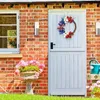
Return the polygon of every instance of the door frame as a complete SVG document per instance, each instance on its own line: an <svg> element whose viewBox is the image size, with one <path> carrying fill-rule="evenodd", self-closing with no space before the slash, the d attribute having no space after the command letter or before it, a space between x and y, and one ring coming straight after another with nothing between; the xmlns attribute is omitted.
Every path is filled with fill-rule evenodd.
<svg viewBox="0 0 100 100"><path fill-rule="evenodd" d="M51 9L49 10L48 11L48 95L51 95L51 85L50 87L51 82L50 84L51 80L49 79L51 79L50 72L51 74L50 65L50 41L51 43L50 38L50 33L49 28L50 24L49 21L50 23L49 14L50 12L54 12L57 11L55 12L64 11L62 12L67 11L80 11L85 13L85 19L86 17L86 9ZM87 64L87 44L86 31L86 27L84 31L86 32L84 32L85 34L85 56L86 62L85 66L86 64L85 68L86 72L85 70L85 82L84 83L86 87L87 83L87 66L86 68ZM87 90L85 87L85 95L84 95L86 98L87 94ZM84 24L85 22L85 28L86 26L86 18L85 20Z"/></svg>

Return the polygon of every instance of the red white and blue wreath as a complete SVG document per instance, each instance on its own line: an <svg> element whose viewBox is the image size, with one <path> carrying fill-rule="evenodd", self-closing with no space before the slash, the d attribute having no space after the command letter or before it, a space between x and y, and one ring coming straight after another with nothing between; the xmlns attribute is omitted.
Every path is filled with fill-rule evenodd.
<svg viewBox="0 0 100 100"><path fill-rule="evenodd" d="M67 38L71 38L72 36L72 34L73 36L76 30L76 24L73 18L68 16L63 18L62 18L60 22L57 24L60 25L56 28L58 29L60 34L64 34L64 37ZM66 23L71 23L69 24L73 23L74 25L75 26L73 31L65 32L65 27Z"/></svg>

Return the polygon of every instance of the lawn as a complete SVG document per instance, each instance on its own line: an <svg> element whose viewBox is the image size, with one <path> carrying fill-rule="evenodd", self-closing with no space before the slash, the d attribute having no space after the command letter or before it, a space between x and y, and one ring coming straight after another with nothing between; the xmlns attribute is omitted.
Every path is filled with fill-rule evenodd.
<svg viewBox="0 0 100 100"><path fill-rule="evenodd" d="M19 94L0 94L0 100L100 100L100 98L91 98L77 97L64 97L50 96L45 96L37 95L33 95Z"/></svg>

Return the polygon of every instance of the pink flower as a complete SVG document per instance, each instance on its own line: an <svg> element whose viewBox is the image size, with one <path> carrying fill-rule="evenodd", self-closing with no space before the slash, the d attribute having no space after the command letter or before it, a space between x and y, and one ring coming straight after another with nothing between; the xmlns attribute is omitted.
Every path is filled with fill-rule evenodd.
<svg viewBox="0 0 100 100"><path fill-rule="evenodd" d="M20 72L17 68L15 71L16 76L17 74L18 76Z"/></svg>
<svg viewBox="0 0 100 100"><path fill-rule="evenodd" d="M40 63L37 61L36 62L36 63L39 67Z"/></svg>
<svg viewBox="0 0 100 100"><path fill-rule="evenodd" d="M44 64L40 64L39 67L41 69L42 69L46 66Z"/></svg>
<svg viewBox="0 0 100 100"><path fill-rule="evenodd" d="M94 83L93 86L96 87L97 85L97 83Z"/></svg>
<svg viewBox="0 0 100 100"><path fill-rule="evenodd" d="M28 65L28 63L23 60L22 60L14 67L18 68L22 66L23 66L23 67Z"/></svg>
<svg viewBox="0 0 100 100"><path fill-rule="evenodd" d="M29 63L27 64L31 64L35 63L36 65L36 60L31 60L27 62Z"/></svg>
<svg viewBox="0 0 100 100"><path fill-rule="evenodd" d="M36 75L34 75L34 79L38 79L38 76Z"/></svg>
<svg viewBox="0 0 100 100"><path fill-rule="evenodd" d="M30 63L31 65L35 66L36 64L36 60L31 60Z"/></svg>
<svg viewBox="0 0 100 100"><path fill-rule="evenodd" d="M39 76L39 72L36 72L35 75L38 76Z"/></svg>

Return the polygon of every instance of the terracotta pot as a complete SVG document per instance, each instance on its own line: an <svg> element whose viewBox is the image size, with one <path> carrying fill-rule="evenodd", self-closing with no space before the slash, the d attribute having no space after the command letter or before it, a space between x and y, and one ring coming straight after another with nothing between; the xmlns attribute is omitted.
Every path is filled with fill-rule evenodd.
<svg viewBox="0 0 100 100"><path fill-rule="evenodd" d="M94 94L96 98L97 97L100 98L100 92Z"/></svg>

